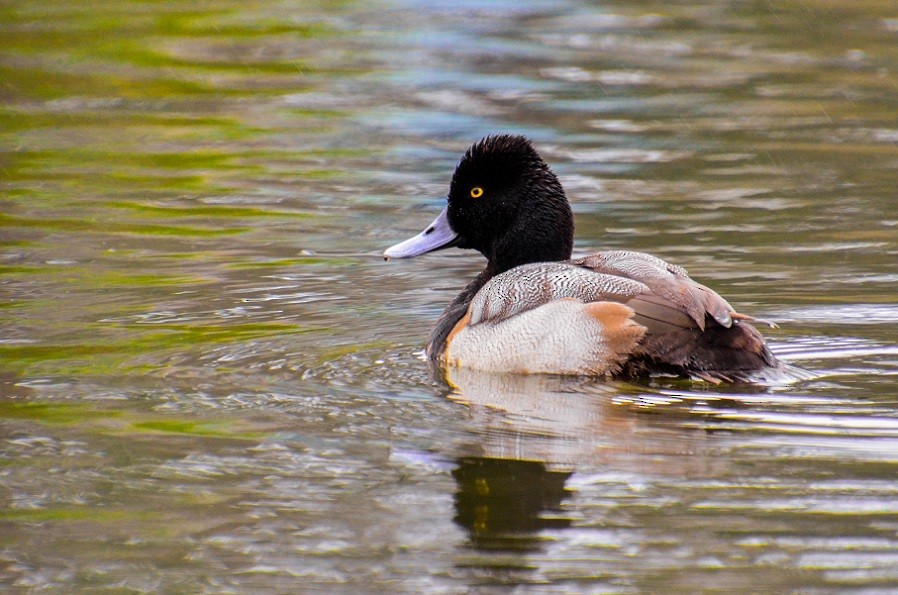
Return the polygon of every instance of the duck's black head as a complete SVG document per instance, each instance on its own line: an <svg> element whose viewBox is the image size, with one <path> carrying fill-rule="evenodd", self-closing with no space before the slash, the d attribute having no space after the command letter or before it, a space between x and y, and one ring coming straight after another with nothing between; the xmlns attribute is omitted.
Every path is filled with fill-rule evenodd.
<svg viewBox="0 0 898 595"><path fill-rule="evenodd" d="M563 189L555 175L524 136L500 135L486 137L469 148L460 161L451 180L446 209L424 232L387 250L384 256L399 258L410 257L453 245L478 250L488 259L492 274L497 274L519 265L534 262L566 260L570 258L573 242L573 216Z"/></svg>

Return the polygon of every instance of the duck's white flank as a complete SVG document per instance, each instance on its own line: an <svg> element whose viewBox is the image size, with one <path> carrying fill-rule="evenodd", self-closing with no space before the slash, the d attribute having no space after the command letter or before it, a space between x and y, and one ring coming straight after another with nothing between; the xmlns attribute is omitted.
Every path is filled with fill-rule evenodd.
<svg viewBox="0 0 898 595"><path fill-rule="evenodd" d="M470 319L467 315L452 333L444 357L447 365L498 372L605 375L615 372L642 337L646 329L632 320L633 309L616 302L597 302L585 303L575 298L562 298L501 320L467 324Z"/></svg>

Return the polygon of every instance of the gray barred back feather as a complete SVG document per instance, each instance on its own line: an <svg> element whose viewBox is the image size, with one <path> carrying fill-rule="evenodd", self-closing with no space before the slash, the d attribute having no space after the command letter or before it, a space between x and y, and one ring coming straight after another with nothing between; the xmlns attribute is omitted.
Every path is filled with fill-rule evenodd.
<svg viewBox="0 0 898 595"><path fill-rule="evenodd" d="M651 293L683 309L695 322L700 329L705 330L705 314L710 314L718 323L727 328L734 324L731 315L733 307L715 292L689 278L685 269L648 254L630 251L608 251L594 254L572 262L596 272L611 275L616 275L640 282L647 286Z"/></svg>
<svg viewBox="0 0 898 595"><path fill-rule="evenodd" d="M547 262L522 265L493 278L479 291L470 304L470 324L496 323L556 300L564 298L574 298L585 303L610 300L624 302L627 298L651 291L649 287L638 281L614 275L598 273L568 262Z"/></svg>

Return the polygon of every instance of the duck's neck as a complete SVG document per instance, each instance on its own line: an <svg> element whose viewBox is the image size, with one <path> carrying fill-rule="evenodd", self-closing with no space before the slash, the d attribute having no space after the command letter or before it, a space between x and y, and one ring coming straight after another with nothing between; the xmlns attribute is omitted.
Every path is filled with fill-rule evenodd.
<svg viewBox="0 0 898 595"><path fill-rule="evenodd" d="M489 253L485 254L488 260L486 270L489 274L489 278L503 273L515 267L536 262L549 262L569 260L571 256L573 244L571 227L551 228L539 233L519 231L513 230L491 246Z"/></svg>

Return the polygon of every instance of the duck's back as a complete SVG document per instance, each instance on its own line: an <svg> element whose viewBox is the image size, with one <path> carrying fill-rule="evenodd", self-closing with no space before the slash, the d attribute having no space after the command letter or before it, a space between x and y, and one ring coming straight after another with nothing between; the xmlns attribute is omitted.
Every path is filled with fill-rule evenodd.
<svg viewBox="0 0 898 595"><path fill-rule="evenodd" d="M444 364L517 372L583 373L625 376L664 373L684 374L708 378L735 379L776 363L757 329L744 321L720 295L689 278L685 270L648 254L612 250L572 261L537 263L520 266L485 281L482 277L471 284L445 311L431 337L428 350L432 358Z"/></svg>

